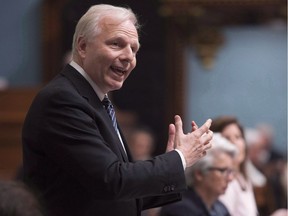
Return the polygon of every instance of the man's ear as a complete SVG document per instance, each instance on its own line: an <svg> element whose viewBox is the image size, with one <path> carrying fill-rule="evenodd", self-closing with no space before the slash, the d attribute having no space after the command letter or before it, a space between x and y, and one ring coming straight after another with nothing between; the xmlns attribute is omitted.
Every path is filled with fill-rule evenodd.
<svg viewBox="0 0 288 216"><path fill-rule="evenodd" d="M86 54L87 44L87 40L83 37L82 36L78 38L77 41L77 45L76 43L77 47L77 50L79 55L83 58L85 58Z"/></svg>

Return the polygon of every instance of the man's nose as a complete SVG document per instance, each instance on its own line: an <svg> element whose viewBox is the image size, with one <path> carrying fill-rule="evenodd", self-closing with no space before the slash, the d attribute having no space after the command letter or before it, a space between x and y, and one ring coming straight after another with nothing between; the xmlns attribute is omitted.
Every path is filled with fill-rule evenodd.
<svg viewBox="0 0 288 216"><path fill-rule="evenodd" d="M123 51L120 57L121 60L126 61L130 63L134 58L135 57L135 53L132 51L131 47L127 47L129 46L125 47L125 49L123 49Z"/></svg>

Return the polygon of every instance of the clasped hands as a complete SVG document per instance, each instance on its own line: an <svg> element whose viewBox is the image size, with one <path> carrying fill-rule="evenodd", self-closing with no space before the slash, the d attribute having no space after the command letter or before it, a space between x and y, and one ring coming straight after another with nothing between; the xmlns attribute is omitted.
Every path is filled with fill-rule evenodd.
<svg viewBox="0 0 288 216"><path fill-rule="evenodd" d="M175 115L175 123L169 125L169 135L166 152L168 152L177 149L181 151L185 159L186 163L186 167L189 167L196 163L199 159L206 155L206 151L211 148L211 141L213 136L213 132L209 129L213 120L209 119L199 128L193 120L191 124L192 128L190 133L184 134L183 131L183 124L181 119L179 115Z"/></svg>

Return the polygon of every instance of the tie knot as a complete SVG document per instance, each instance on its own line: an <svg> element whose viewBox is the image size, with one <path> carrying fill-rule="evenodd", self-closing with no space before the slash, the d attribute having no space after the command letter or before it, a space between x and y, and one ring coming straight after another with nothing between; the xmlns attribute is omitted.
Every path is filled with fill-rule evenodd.
<svg viewBox="0 0 288 216"><path fill-rule="evenodd" d="M102 103L106 110L109 116L112 121L113 126L116 132L118 131L117 126L116 118L114 109L112 104L107 95L105 95L104 100L103 98Z"/></svg>
<svg viewBox="0 0 288 216"><path fill-rule="evenodd" d="M111 102L108 97L108 96L105 95L104 99L102 101L103 106L107 109L108 108L112 108L113 107Z"/></svg>

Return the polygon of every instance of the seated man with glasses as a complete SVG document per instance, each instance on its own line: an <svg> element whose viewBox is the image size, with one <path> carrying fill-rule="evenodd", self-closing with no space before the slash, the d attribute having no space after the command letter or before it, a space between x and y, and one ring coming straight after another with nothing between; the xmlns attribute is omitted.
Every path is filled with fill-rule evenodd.
<svg viewBox="0 0 288 216"><path fill-rule="evenodd" d="M222 194L224 194L229 182L233 179L234 169L234 161L237 151L236 147L219 133L214 133L212 143L212 148L208 151L206 156L202 158L193 166L185 170L187 180L188 190L183 193L183 197L181 201L168 205L162 207L161 212L161 216L188 216L192 215L199 216L230 216L230 215L226 207L217 198Z"/></svg>

